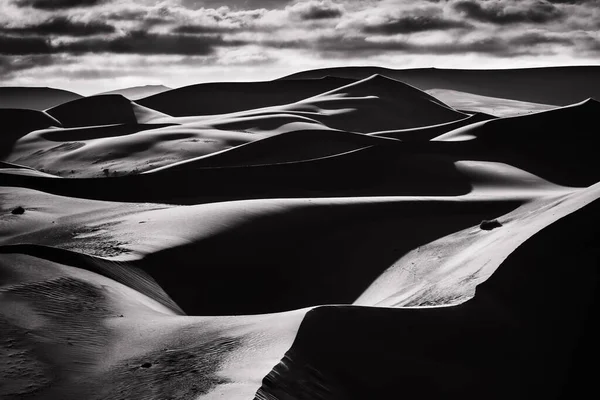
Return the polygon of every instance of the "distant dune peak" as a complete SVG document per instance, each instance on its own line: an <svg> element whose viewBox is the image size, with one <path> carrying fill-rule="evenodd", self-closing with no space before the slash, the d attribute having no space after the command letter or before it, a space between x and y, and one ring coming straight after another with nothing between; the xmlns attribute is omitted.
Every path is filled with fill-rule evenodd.
<svg viewBox="0 0 600 400"><path fill-rule="evenodd" d="M96 95L119 94L131 100L136 100L164 92L173 89L163 85L144 85L142 86L137 86L125 88L104 92L98 94Z"/></svg>
<svg viewBox="0 0 600 400"><path fill-rule="evenodd" d="M393 69L368 66L326 68L299 72L279 79L284 80L296 80L321 77L325 75L332 75L346 78L363 79L377 73L408 83L422 90L439 89L453 90L485 96L558 106L562 106L576 102L586 97L600 97L600 66L573 66L509 69L451 69L433 68Z"/></svg>
<svg viewBox="0 0 600 400"><path fill-rule="evenodd" d="M0 399L190 399L331 400L415 398L477 400L586 398L571 388L594 389L597 337L593 320L597 315L600 166L597 154L599 96L592 72L582 80L569 69L505 71L359 68L327 69L300 78L255 82L214 82L165 91L135 101L132 96L166 88L150 84L72 100L43 111L0 107ZM52 89L28 91L32 102ZM522 101L522 97L553 100L553 104ZM454 84L458 89L422 89ZM564 384L569 375L578 378L574 384ZM318 19L332 12L311 12Z"/></svg>
<svg viewBox="0 0 600 400"><path fill-rule="evenodd" d="M314 97L320 97L340 93L344 93L353 96L366 96L373 95L375 96L384 94L396 96L398 100L404 99L409 101L409 97L415 96L429 99L447 108L451 108L434 97L419 89L407 83L376 73L366 78L349 83L347 85L328 91Z"/></svg>
<svg viewBox="0 0 600 400"><path fill-rule="evenodd" d="M47 112L58 120L66 127L77 127L116 124L130 124L145 123L157 118L169 116L165 114L151 109L147 107L139 106L120 94L103 94L79 99L51 108Z"/></svg>
<svg viewBox="0 0 600 400"><path fill-rule="evenodd" d="M65 90L47 87L10 87L0 87L0 108L27 109L37 110L41 111L82 97L81 95Z"/></svg>

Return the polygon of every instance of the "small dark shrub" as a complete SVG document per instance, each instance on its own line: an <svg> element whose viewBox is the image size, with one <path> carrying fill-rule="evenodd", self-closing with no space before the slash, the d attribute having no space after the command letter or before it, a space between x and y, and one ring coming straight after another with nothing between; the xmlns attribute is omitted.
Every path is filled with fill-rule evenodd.
<svg viewBox="0 0 600 400"><path fill-rule="evenodd" d="M485 230L493 230L493 229L501 227L503 225L496 219L492 219L494 220L483 220L480 224L480 229Z"/></svg>
<svg viewBox="0 0 600 400"><path fill-rule="evenodd" d="M20 215L24 214L25 210L23 207L19 206L15 208L10 212L15 215Z"/></svg>

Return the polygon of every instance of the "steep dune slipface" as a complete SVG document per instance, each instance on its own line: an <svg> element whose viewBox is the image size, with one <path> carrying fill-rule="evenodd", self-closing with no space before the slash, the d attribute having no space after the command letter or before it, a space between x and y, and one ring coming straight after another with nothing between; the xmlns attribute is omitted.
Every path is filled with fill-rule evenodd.
<svg viewBox="0 0 600 400"><path fill-rule="evenodd" d="M31 111L7 112L14 126L5 134L11 144L0 165L0 397L41 399L256 399L265 400L399 398L579 398L595 381L582 362L597 359L596 331L589 328L598 311L593 301L598 287L598 171L594 150L596 102L592 100L543 112L514 117L462 113L414 87L370 73L361 80L335 79L198 85L164 92L135 103L119 95L94 96L56 107L47 114ZM522 103L502 102L516 112L524 110Z"/></svg>

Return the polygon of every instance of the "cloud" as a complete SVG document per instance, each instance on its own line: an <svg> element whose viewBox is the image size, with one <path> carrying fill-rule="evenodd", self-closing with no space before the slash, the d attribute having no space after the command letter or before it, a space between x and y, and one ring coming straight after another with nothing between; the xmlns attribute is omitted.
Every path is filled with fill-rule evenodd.
<svg viewBox="0 0 600 400"><path fill-rule="evenodd" d="M390 19L377 24L366 25L362 29L363 33L389 35L398 34L404 34L434 30L444 30L460 28L467 28L471 26L468 22L451 19L447 19L436 16L408 16Z"/></svg>
<svg viewBox="0 0 600 400"><path fill-rule="evenodd" d="M208 25L182 25L176 27L171 30L172 33L179 34L190 34L194 35L199 34L209 34L230 32L234 32L238 30L238 28L234 27L219 26L217 25L212 26Z"/></svg>
<svg viewBox="0 0 600 400"><path fill-rule="evenodd" d="M79 54L86 53L105 53L128 54L161 55L208 55L213 53L216 46L238 46L246 43L238 41L226 41L220 36L194 36L150 33L143 31L131 31L127 35L110 38L98 38L86 39L74 42L64 43L55 47L55 52L63 52Z"/></svg>
<svg viewBox="0 0 600 400"><path fill-rule="evenodd" d="M35 35L39 36L52 35L58 35L78 37L114 33L116 29L112 25L99 21L84 22L74 21L66 17L54 17L35 25L30 25L19 27L0 27L0 32L22 35Z"/></svg>
<svg viewBox="0 0 600 400"><path fill-rule="evenodd" d="M475 0L461 0L453 3L453 8L460 13L469 18L477 21L502 25L503 24L525 23L542 24L559 20L565 17L565 13L549 2L540 0L527 1L501 0L473 1Z"/></svg>
<svg viewBox="0 0 600 400"><path fill-rule="evenodd" d="M48 10L55 10L94 6L111 1L109 0L15 0L14 3L21 7L32 7L37 9Z"/></svg>
<svg viewBox="0 0 600 400"><path fill-rule="evenodd" d="M20 57L0 56L0 77L5 78L10 77L14 73L23 70L55 64L51 55L45 55L47 54L39 56L24 56Z"/></svg>
<svg viewBox="0 0 600 400"><path fill-rule="evenodd" d="M548 46L575 46L578 42L578 38L567 35L558 35L547 32L532 32L503 37L498 36L492 37L479 35L465 36L432 42L415 39L373 39L361 36L346 36L338 34L326 36L311 40L301 40L281 41L274 39L264 42L264 45L281 49L300 49L309 50L320 57L355 58L389 54L394 53L412 55L453 55L480 54L499 58L552 53L554 48ZM594 47L589 39L585 49L593 49Z"/></svg>
<svg viewBox="0 0 600 400"><path fill-rule="evenodd" d="M324 0L318 1L313 0L307 1L299 2L285 8L291 17L306 21L311 20L321 20L341 17L343 15L344 11L343 7L339 4Z"/></svg>
<svg viewBox="0 0 600 400"><path fill-rule="evenodd" d="M283 8L293 0L239 0L237 1L231 1L226 4L234 9L249 10L264 8L265 9L279 9ZM181 0L181 3L189 9L210 8L218 8L223 6L225 2L222 0Z"/></svg>
<svg viewBox="0 0 600 400"><path fill-rule="evenodd" d="M448 59L455 66L469 59L487 59L492 66L497 59L522 56L530 60L557 55L555 63L587 62L600 54L600 0L420 0L241 0L230 2L205 0L0 0L0 74L17 74L20 79L63 74L66 79L79 73L82 79L104 79L110 76L159 76L180 74L183 59L194 60L186 71L198 71L225 65L230 69L248 70L260 65L270 68L281 66L315 65L330 60L371 63L410 60L417 66L419 60ZM125 60L119 67L110 63L116 59L137 61L130 67ZM73 63L67 71L61 68L65 58ZM147 64L140 66L141 60L148 60Z"/></svg>
<svg viewBox="0 0 600 400"><path fill-rule="evenodd" d="M565 45L569 46L573 45L575 41L574 39L564 35L559 35L546 32L527 32L510 40L510 44L514 46L523 46L527 47L532 46L536 46L546 44L554 44Z"/></svg>
<svg viewBox="0 0 600 400"><path fill-rule="evenodd" d="M0 35L0 55L19 55L42 54L52 53L53 49L48 40L43 38L35 37L17 37L4 35Z"/></svg>

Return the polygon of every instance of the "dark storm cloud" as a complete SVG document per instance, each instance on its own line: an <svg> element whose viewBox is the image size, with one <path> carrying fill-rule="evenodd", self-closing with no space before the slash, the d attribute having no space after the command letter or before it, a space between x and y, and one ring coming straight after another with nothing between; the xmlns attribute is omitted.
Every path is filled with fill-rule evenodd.
<svg viewBox="0 0 600 400"><path fill-rule="evenodd" d="M375 25L368 25L362 28L362 32L370 34L381 34L385 35L402 34L435 30L445 30L459 28L466 28L472 26L464 21L453 20L435 16L419 16L417 17L403 17L390 20Z"/></svg>
<svg viewBox="0 0 600 400"><path fill-rule="evenodd" d="M317 20L330 19L339 17L343 15L343 11L340 6L332 3L322 2L309 2L305 3L300 3L295 6L297 6L295 11L301 20Z"/></svg>
<svg viewBox="0 0 600 400"><path fill-rule="evenodd" d="M300 49L311 50L321 57L336 57L351 58L394 53L430 55L456 55L472 53L483 54L498 57L509 57L527 55L534 55L540 53L538 46L553 44L571 45L575 42L574 39L538 33L528 33L507 39L493 37L465 42L454 41L445 43L429 44L407 41L373 41L359 36L350 38L342 36L323 37L313 41L304 41L300 40L283 42L273 40L262 44L272 47L281 48Z"/></svg>
<svg viewBox="0 0 600 400"><path fill-rule="evenodd" d="M238 30L238 28L232 27L213 26L203 25L182 25L172 29L172 33L179 34L213 34L218 33L233 32Z"/></svg>
<svg viewBox="0 0 600 400"><path fill-rule="evenodd" d="M89 7L104 3L112 0L14 0L14 3L21 7L31 7L44 10L56 10L73 8L84 7Z"/></svg>
<svg viewBox="0 0 600 400"><path fill-rule="evenodd" d="M559 20L565 17L565 13L547 1L524 1L520 2L508 1L484 1L462 0L453 3L453 8L467 17L477 21L498 24L532 23L541 24Z"/></svg>
<svg viewBox="0 0 600 400"><path fill-rule="evenodd" d="M16 73L27 70L42 67L47 67L60 65L63 66L75 63L75 60L65 58L57 55L47 54L42 54L38 55L14 56L4 56L0 55L0 77L4 79L8 79Z"/></svg>
<svg viewBox="0 0 600 400"><path fill-rule="evenodd" d="M0 32L22 35L35 35L39 36L50 35L58 35L78 37L89 36L93 35L114 33L115 29L113 26L100 21L95 21L86 23L71 20L65 17L55 17L35 25L31 25L22 27L4 28L0 27Z"/></svg>
<svg viewBox="0 0 600 400"><path fill-rule="evenodd" d="M58 52L64 52L77 54L88 53L105 53L128 54L159 55L209 55L213 53L216 46L235 46L245 44L244 42L236 41L225 41L219 36L195 36L164 34L148 33L144 31L132 31L126 35L108 39L106 38L97 38L85 39L75 42L62 44L54 49Z"/></svg>
<svg viewBox="0 0 600 400"><path fill-rule="evenodd" d="M9 36L0 34L0 55L18 55L41 54L53 53L53 49L48 40L43 38L35 37L21 37Z"/></svg>
<svg viewBox="0 0 600 400"><path fill-rule="evenodd" d="M508 42L514 46L535 46L545 44L550 44L573 45L575 41L571 38L567 37L562 37L547 33L531 32L533 33L526 33L516 37Z"/></svg>
<svg viewBox="0 0 600 400"><path fill-rule="evenodd" d="M196 36L148 33L144 31L133 31L124 36L84 38L76 41L53 44L47 39L40 37L23 37L4 35L0 35L0 55L19 55L64 53L71 54L105 53L126 54L159 55L212 55L217 46L240 46L248 43L237 40L233 41L226 41L220 35L202 36Z"/></svg>

